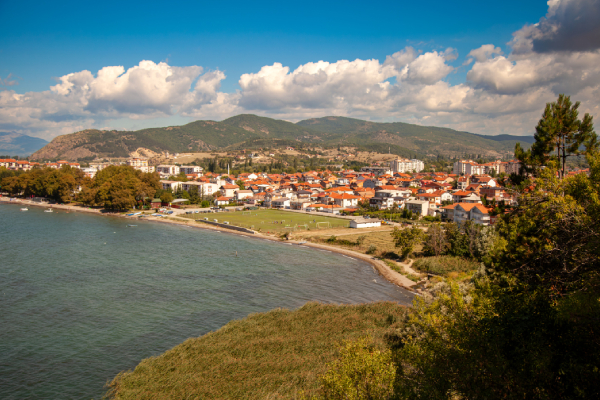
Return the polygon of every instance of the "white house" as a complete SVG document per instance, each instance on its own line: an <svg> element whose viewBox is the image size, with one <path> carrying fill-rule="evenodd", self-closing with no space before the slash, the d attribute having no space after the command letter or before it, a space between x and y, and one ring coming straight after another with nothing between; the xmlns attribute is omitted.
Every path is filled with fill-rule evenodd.
<svg viewBox="0 0 600 400"><path fill-rule="evenodd" d="M350 228L363 228L376 227L380 227L381 225L381 221L376 219L372 219L356 218L358 219L351 220L350 223Z"/></svg>
<svg viewBox="0 0 600 400"><path fill-rule="evenodd" d="M476 203L458 203L454 209L454 223L460 224L470 219L474 223L486 226L490 224L490 218L488 210L483 205Z"/></svg>

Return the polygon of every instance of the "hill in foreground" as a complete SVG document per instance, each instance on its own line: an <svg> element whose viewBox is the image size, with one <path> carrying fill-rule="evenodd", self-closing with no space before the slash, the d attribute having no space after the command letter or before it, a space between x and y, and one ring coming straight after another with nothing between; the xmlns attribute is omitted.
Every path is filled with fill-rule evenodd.
<svg viewBox="0 0 600 400"><path fill-rule="evenodd" d="M136 131L119 131L87 130L57 137L49 144L31 156L36 160L48 160L62 158L73 160L90 159L96 157L126 157L141 147L156 152L168 151L174 153L267 148L278 148L289 146L317 145L327 147L343 145L356 147L363 150L385 153L389 152L405 157L424 157L431 155L461 156L465 154L479 154L491 157L499 157L513 153L515 142L529 143L529 137L521 138L514 136L489 137L445 128L429 127L397 122L391 123L378 123L343 117L328 117L301 121L296 124L286 121L246 114L229 118L220 122L207 120L194 121L186 125L144 129Z"/></svg>
<svg viewBox="0 0 600 400"><path fill-rule="evenodd" d="M372 336L375 347L386 348L386 333L394 332L402 323L407 309L392 301L357 305L325 305L317 303L309 303L294 311L279 309L264 313L254 314L240 320L232 321L220 329L198 338L190 339L157 357L145 359L134 370L119 374L111 383L112 390L109 397L115 399L197 398L216 399L259 399L272 398L287 399L296 398L301 390L309 397L316 393L319 386L318 376L325 372L326 364L336 358L339 345L345 340L354 340L367 336Z"/></svg>

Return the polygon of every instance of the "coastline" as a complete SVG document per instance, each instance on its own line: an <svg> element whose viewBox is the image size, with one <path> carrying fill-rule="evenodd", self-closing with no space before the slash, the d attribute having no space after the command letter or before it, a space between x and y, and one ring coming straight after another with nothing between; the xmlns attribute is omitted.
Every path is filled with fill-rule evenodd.
<svg viewBox="0 0 600 400"><path fill-rule="evenodd" d="M411 287L415 284L403 275L393 270L382 261L359 252L320 244L302 241L292 240L281 241L275 237L257 232L253 234L238 231L234 231L216 226L207 224L193 220L186 221L186 218L176 217L157 217L147 216L143 220L156 222L173 224L190 227L210 230L230 234L241 235L252 238L277 242L283 244L303 246L312 248L316 250L321 250L328 251L366 262L370 265L385 279L389 282L405 290L416 294L415 290ZM83 212L92 213L103 216L107 216L118 217L130 220L138 220L138 217L129 217L121 213L115 212L108 212L98 208L87 208L79 206L41 203L23 199L14 198L0 197L0 204L14 204L45 208L49 208L63 210L66 212Z"/></svg>

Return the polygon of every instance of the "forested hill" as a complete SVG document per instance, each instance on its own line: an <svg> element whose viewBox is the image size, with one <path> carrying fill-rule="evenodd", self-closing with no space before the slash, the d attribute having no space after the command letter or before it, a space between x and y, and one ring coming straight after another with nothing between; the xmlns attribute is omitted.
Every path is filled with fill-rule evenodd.
<svg viewBox="0 0 600 400"><path fill-rule="evenodd" d="M521 137L507 134L496 136L479 135L447 128L409 124L400 122L380 123L344 117L331 116L327 117L309 119L296 123L300 126L322 132L327 135L330 141L337 141L361 145L372 143L392 144L422 153L433 154L469 154L473 153L484 154L494 152L512 152L516 143L529 144L533 142L533 136Z"/></svg>
<svg viewBox="0 0 600 400"><path fill-rule="evenodd" d="M350 145L364 150L393 153L406 157L422 157L428 154L460 155L467 154L479 154L491 156L506 154L514 149L515 140L511 136L504 140L494 140L470 133L456 131L447 128L427 127L402 123L377 123L342 117L328 117L301 121L296 124L281 120L244 114L221 121L199 120L185 125L129 131L86 130L58 137L43 148L32 155L32 159L47 160L62 158L70 160L90 159L97 156L110 157L126 157L140 147L157 152L197 152L201 151L271 148L289 146L300 147L311 144L327 146Z"/></svg>

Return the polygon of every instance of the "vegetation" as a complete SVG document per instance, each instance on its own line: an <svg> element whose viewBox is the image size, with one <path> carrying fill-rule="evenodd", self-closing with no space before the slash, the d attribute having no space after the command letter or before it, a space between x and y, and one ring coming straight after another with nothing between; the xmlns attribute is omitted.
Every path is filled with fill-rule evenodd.
<svg viewBox="0 0 600 400"><path fill-rule="evenodd" d="M159 188L159 179L157 174L144 173L127 166L111 166L99 171L93 179L87 178L81 170L67 165L59 169L45 168L35 168L27 172L15 171L0 171L0 185L2 189L12 195L29 197L33 196L48 198L62 203L78 201L85 205L98 206L113 210L127 210L135 206L141 207L149 203Z"/></svg>
<svg viewBox="0 0 600 400"><path fill-rule="evenodd" d="M467 273L472 273L478 269L480 265L478 262L461 257L449 256L434 256L432 257L419 258L412 264L412 268L421 272L434 274L446 277L456 278Z"/></svg>
<svg viewBox="0 0 600 400"><path fill-rule="evenodd" d="M332 373L325 375L328 368L327 364L336 362L339 345L348 341L356 341L366 336L372 339L366 346L371 351L381 351L380 356L373 356L362 351L355 357L372 361L375 368L387 363L386 337L400 327L405 317L406 309L391 301L360 305L324 305L316 303L309 303L295 311L279 309L233 321L216 331L198 338L188 340L158 357L143 360L134 370L119 374L111 383L111 397L117 399L195 398L218 399L232 399L299 398L302 392L309 397L328 393L327 389L321 390L321 375L329 376L331 381L336 380ZM362 350L359 345L342 350L342 354L353 353L353 349ZM345 375L351 372L348 367L337 372ZM337 363L348 365L349 359ZM367 367L362 370L373 370Z"/></svg>
<svg viewBox="0 0 600 400"><path fill-rule="evenodd" d="M14 196L22 195L28 197L46 197L62 203L74 200L74 192L77 187L88 182L81 170L66 165L59 169L45 168L37 168L27 172L17 171L0 171L1 180L0 185L3 190Z"/></svg>
<svg viewBox="0 0 600 400"><path fill-rule="evenodd" d="M66 154L79 154L82 159L92 155L108 157L127 157L129 153L141 147L157 152L168 151L172 153L211 151L218 149L233 150L296 147L312 144L333 148L341 143L361 150L395 154L409 158L423 157L430 153L452 155L456 157L471 153L483 154L491 152L507 152L517 143L512 136L500 141L446 128L429 127L400 123L376 123L340 117L331 117L302 121L297 124L248 114L233 117L220 122L210 121L197 121L181 126L143 129L138 131L113 131L87 130L59 137L32 155L32 159L55 159Z"/></svg>

